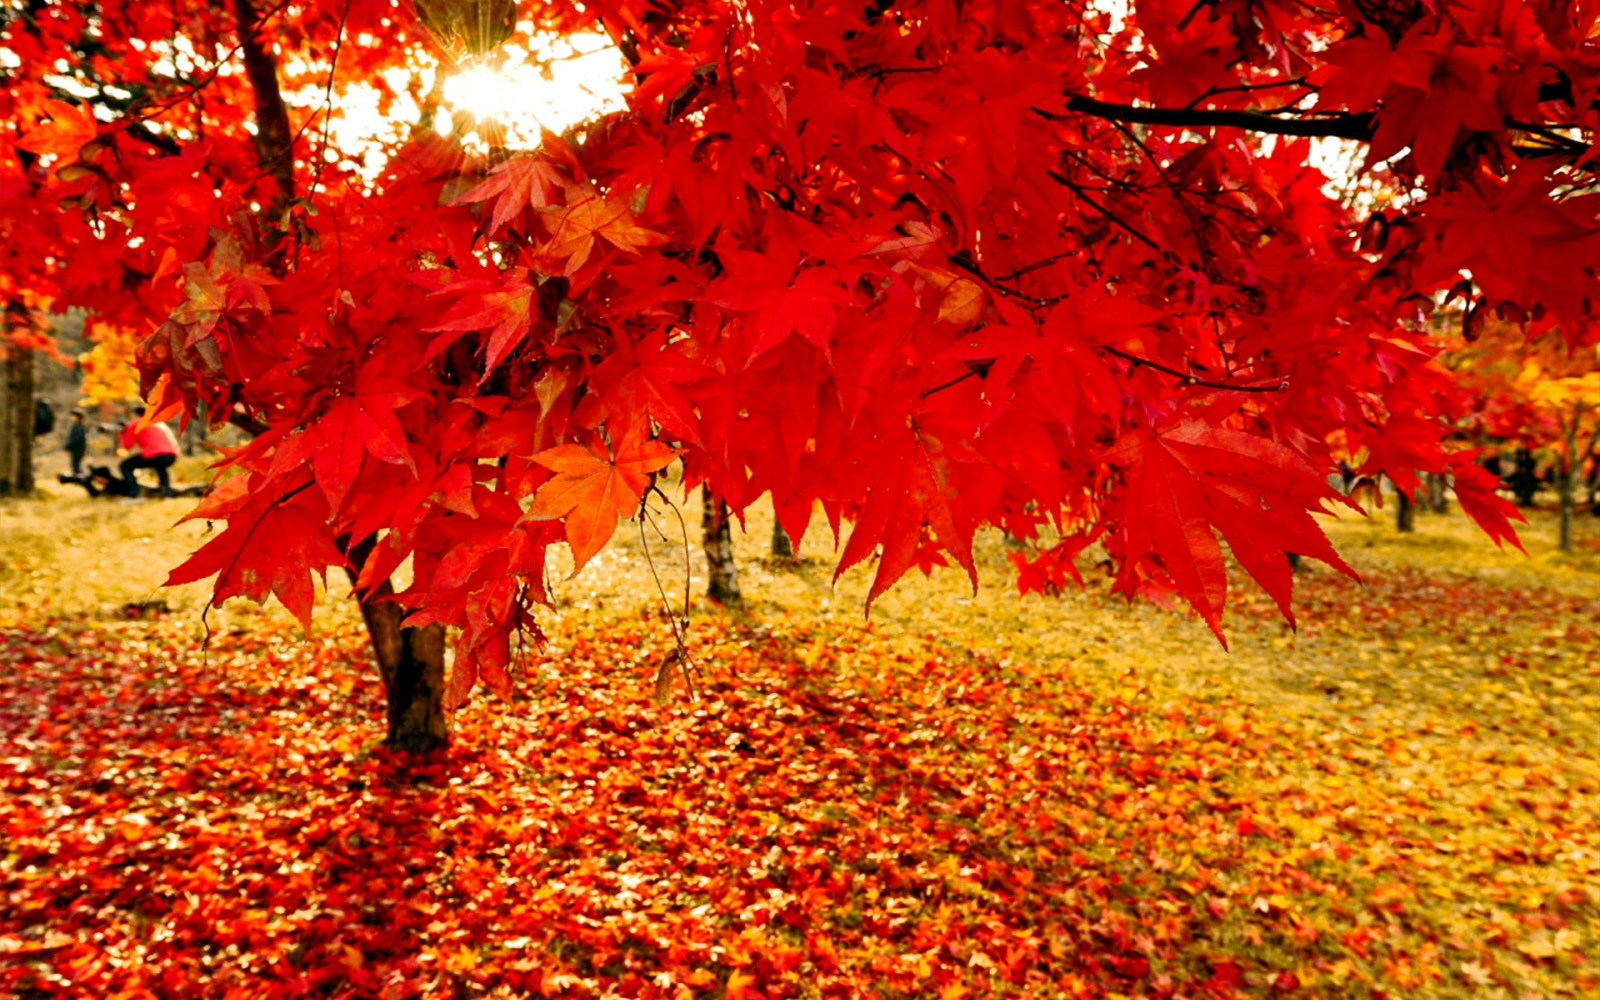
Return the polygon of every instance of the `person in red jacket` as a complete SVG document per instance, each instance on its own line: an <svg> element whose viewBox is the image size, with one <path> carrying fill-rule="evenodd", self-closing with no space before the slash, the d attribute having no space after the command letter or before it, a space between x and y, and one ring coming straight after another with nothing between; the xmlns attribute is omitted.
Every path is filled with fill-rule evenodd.
<svg viewBox="0 0 1600 1000"><path fill-rule="evenodd" d="M175 463L178 452L177 436L165 422L153 422L141 429L137 427L145 411L143 407L137 407L133 412L133 418L123 427L120 438L120 447L125 451L135 451L120 463L121 474L133 495L138 496L138 486L135 471L146 467L156 470L162 497L172 497L177 494L171 488L168 470Z"/></svg>

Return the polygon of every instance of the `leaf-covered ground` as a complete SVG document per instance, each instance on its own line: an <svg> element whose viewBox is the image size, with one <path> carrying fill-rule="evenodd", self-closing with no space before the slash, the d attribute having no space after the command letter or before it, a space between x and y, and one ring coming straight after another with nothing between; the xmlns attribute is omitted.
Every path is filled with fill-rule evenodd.
<svg viewBox="0 0 1600 1000"><path fill-rule="evenodd" d="M0 996L679 997L1593 996L1600 992L1600 594L1592 552L1553 556L1536 519L1528 558L1497 555L1453 518L1425 517L1418 537L1398 540L1385 522L1332 525L1365 585L1312 566L1300 577L1301 630L1288 632L1259 593L1236 595L1227 654L1195 620L1082 594L1017 601L1000 578L974 597L954 573L908 584L864 624L856 577L829 591L826 565L759 562L760 524L744 548L747 612L697 611L690 635L705 697L655 702L656 670L671 644L635 545L608 551L563 590L549 648L527 652L517 701L477 700L456 717L456 747L421 768L374 748L379 699L350 616L331 612L308 639L276 615L224 609L203 651L192 591L167 596L172 613L144 613L143 567L176 543L157 530L181 505L80 506L56 499L49 531L24 504L1 508L0 662ZM651 552L670 587L675 564L660 543Z"/></svg>

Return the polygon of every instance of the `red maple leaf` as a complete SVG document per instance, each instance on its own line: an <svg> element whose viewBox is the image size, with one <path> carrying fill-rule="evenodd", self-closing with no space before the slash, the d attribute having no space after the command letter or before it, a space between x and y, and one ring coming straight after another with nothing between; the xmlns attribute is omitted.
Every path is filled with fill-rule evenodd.
<svg viewBox="0 0 1600 1000"><path fill-rule="evenodd" d="M1117 587L1129 594L1139 586L1135 566L1153 558L1158 561L1177 590L1226 646L1220 623L1227 591L1226 563L1216 534L1220 532L1243 567L1269 594L1292 624L1292 574L1286 554L1309 555L1353 576L1308 512L1338 497L1303 457L1275 441L1238 431L1187 420L1157 433L1143 429L1127 432L1106 459L1125 470L1126 492L1122 499L1120 542L1125 563Z"/></svg>
<svg viewBox="0 0 1600 1000"><path fill-rule="evenodd" d="M538 288L529 280L526 270L516 269L493 281L468 279L445 285L447 291L457 296L451 309L426 330L446 333L429 346L430 354L439 352L462 333L486 329L490 331L485 353L484 374L485 379L526 336L532 327Z"/></svg>
<svg viewBox="0 0 1600 1000"><path fill-rule="evenodd" d="M652 420L660 426L667 437L696 444L700 443L699 419L694 405L681 386L712 374L712 370L688 355L680 342L668 342L666 330L657 330L636 344L624 336L618 338L616 351L593 370L592 379L600 398L604 398L609 425L620 427L647 427Z"/></svg>
<svg viewBox="0 0 1600 1000"><path fill-rule="evenodd" d="M529 208L540 209L556 203L557 196L565 187L567 179L558 166L541 155L529 154L514 157L502 163L478 184L456 198L454 204L489 202L493 206L487 232L494 236L512 217Z"/></svg>
<svg viewBox="0 0 1600 1000"><path fill-rule="evenodd" d="M416 469L405 432L394 412L401 399L399 393L354 395L336 400L317 422L311 436L314 443L311 459L318 486L327 497L330 507L336 512L356 481L364 456L369 454L377 460L408 466L414 474Z"/></svg>
<svg viewBox="0 0 1600 1000"><path fill-rule="evenodd" d="M309 628L314 595L311 577L313 567L324 574L327 567L346 565L345 557L333 543L328 523L327 506L308 482L281 496L257 493L232 513L225 529L169 574L165 586L174 586L216 576L212 601L218 603L235 594L261 602L275 594L305 627Z"/></svg>

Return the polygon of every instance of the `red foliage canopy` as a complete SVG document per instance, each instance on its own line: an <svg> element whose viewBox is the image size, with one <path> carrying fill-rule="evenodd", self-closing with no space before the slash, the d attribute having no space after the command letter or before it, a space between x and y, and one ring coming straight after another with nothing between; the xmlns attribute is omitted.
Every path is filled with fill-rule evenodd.
<svg viewBox="0 0 1600 1000"><path fill-rule="evenodd" d="M461 669L502 677L509 631L531 624L550 544L566 539L586 559L672 455L738 511L770 491L785 527L799 537L819 507L834 529L853 521L840 570L878 555L873 598L913 566L945 554L975 576L970 540L984 524L1039 542L1024 579L1059 578L1089 541L1104 543L1124 592L1181 595L1219 632L1227 578L1218 537L1288 612L1287 551L1342 565L1308 514L1336 501L1323 476L1341 459L1410 484L1417 469L1451 469L1464 504L1497 540L1513 537L1487 476L1443 445L1450 376L1432 362L1423 319L1442 291L1468 278L1479 304L1545 329L1589 316L1600 258L1590 154L1600 76L1600 3L1510 0L1302 3L1297 0L1132 0L1124 17L1085 0L590 1L522 4L538 31L603 30L631 63L628 109L532 148L474 155L420 122L370 184L329 137L329 107L357 80L391 96L411 51L436 44L408 5L370 0L146 4L104 1L8 12L0 142L0 295L47 295L153 330L139 352L145 390L161 410L247 418L269 429L224 462L222 486L196 513L228 525L176 578L218 573L217 594L277 595L301 609L309 576L376 535L361 586L375 589L409 556L416 581L399 596L419 620L458 626ZM1363 145L1340 192L1313 163L1319 136ZM471 23L471 0L432 1L429 24ZM263 60L292 99L274 113Z"/></svg>

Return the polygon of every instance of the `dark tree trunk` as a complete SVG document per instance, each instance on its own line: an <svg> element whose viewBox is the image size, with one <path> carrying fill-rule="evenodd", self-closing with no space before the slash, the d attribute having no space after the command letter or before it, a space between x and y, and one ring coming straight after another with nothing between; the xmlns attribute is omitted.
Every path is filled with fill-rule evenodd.
<svg viewBox="0 0 1600 1000"><path fill-rule="evenodd" d="M795 555L793 541L781 524L775 517L771 541L770 553L773 558L793 559Z"/></svg>
<svg viewBox="0 0 1600 1000"><path fill-rule="evenodd" d="M1416 506L1411 497L1397 486L1396 491L1397 496L1396 529L1402 533L1415 532L1415 518Z"/></svg>
<svg viewBox="0 0 1600 1000"><path fill-rule="evenodd" d="M194 418L185 426L180 436L180 444L184 455L192 456L200 452L208 439L208 412L205 403L199 403L196 407Z"/></svg>
<svg viewBox="0 0 1600 1000"><path fill-rule="evenodd" d="M1587 501L1591 514L1600 515L1600 457L1593 452L1595 441L1591 441L1591 451L1587 457L1588 469L1586 477Z"/></svg>
<svg viewBox="0 0 1600 1000"><path fill-rule="evenodd" d="M1560 474L1558 478L1559 506L1559 527L1558 548L1565 552L1571 552L1574 546L1573 537L1573 524L1575 501L1574 476L1570 470Z"/></svg>
<svg viewBox="0 0 1600 1000"><path fill-rule="evenodd" d="M727 504L714 496L707 485L702 490L703 514L703 545L708 569L708 597L724 605L740 603L741 597L732 541L731 520Z"/></svg>
<svg viewBox="0 0 1600 1000"><path fill-rule="evenodd" d="M448 745L448 725L443 701L445 689L445 629L437 623L419 628L401 626L407 610L391 600L393 588L386 579L369 594L356 596L384 685L387 708L386 746L414 753L426 753ZM352 546L342 537L338 544L347 550L352 569L350 575L353 584L375 545L375 538L368 538Z"/></svg>
<svg viewBox="0 0 1600 1000"><path fill-rule="evenodd" d="M282 214L295 194L294 180L293 135L286 105L280 87L276 54L257 35L260 25L251 0L233 0L246 72L255 98L256 147L259 166L276 181L277 189L264 217L270 234L283 221Z"/></svg>
<svg viewBox="0 0 1600 1000"><path fill-rule="evenodd" d="M34 488L33 467L33 436L35 416L34 387L34 359L32 351L14 346L0 346L4 358L0 363L0 496L19 496L31 493Z"/></svg>
<svg viewBox="0 0 1600 1000"><path fill-rule="evenodd" d="M448 726L443 701L445 686L444 654L445 634L443 625L433 624L418 628L400 626L407 610L394 602L365 599L360 604L384 684L387 706L386 746L413 753L427 753L448 745Z"/></svg>
<svg viewBox="0 0 1600 1000"><path fill-rule="evenodd" d="M1427 505L1430 512L1436 514L1443 514L1448 513L1447 487L1446 477L1439 473L1427 473L1424 478Z"/></svg>
<svg viewBox="0 0 1600 1000"><path fill-rule="evenodd" d="M1521 448L1514 454L1515 468L1509 479L1509 484L1519 506L1531 506L1536 496L1539 484L1532 453L1528 448Z"/></svg>
<svg viewBox="0 0 1600 1000"><path fill-rule="evenodd" d="M1576 483L1580 463L1578 457L1578 432L1583 413L1583 406L1579 403L1565 429L1562 461L1557 471L1557 482L1559 505L1559 527L1558 548L1564 552L1571 552L1574 546L1573 529Z"/></svg>
<svg viewBox="0 0 1600 1000"><path fill-rule="evenodd" d="M387 579L369 593L357 597L385 689L388 713L387 746L420 754L443 747L448 743L447 718L443 706L445 633L442 624L409 629L401 625L406 610L389 599L394 592ZM283 216L295 194L291 126L279 81L276 53L257 36L258 18L252 0L234 0L246 73L254 92L257 154L261 169L277 181L273 199L263 214L268 242L281 242ZM353 581L376 542L371 537L351 546L340 540L351 560ZM241 413L236 420L242 427L257 422Z"/></svg>

